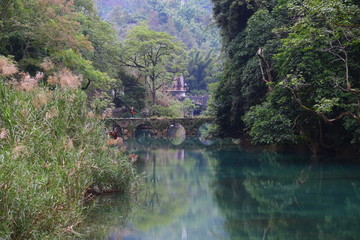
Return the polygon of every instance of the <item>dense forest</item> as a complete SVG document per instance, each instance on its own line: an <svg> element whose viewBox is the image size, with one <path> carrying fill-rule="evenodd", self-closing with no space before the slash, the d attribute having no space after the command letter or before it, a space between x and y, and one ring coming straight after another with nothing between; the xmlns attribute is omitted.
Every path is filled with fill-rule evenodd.
<svg viewBox="0 0 360 240"><path fill-rule="evenodd" d="M340 153L350 150L358 154L360 150L360 5L358 0L211 0L117 0L27 0L0 0L0 239L73 239L79 236L75 231L85 216L85 204L95 194L106 192L131 192L139 179L128 157L119 147L122 139L110 139L103 120L116 108L125 111L124 116L130 116L129 107L135 107L135 116L186 117L195 107L193 101L172 99L165 91L175 77L184 76L188 94L199 95L211 94L210 105L207 113L215 117L215 125L210 132L222 137L246 138L259 145L306 145L315 153L321 152Z"/></svg>
<svg viewBox="0 0 360 240"><path fill-rule="evenodd" d="M8 57L15 61L20 70L34 76L39 72L44 73L43 83L56 85L58 77L64 74L72 74L81 80L81 88L87 91L92 103L98 112L114 103L115 107L128 109L133 105L139 112L145 109L153 115L180 116L185 104L179 102L175 102L162 93L162 88L171 85L172 80L175 76L184 75L189 94L208 94L208 84L216 81L220 72L219 44L220 40L217 29L212 18L212 4L208 1L153 1L149 0L137 1L96 1L95 5L92 0L56 1L22 1L8 0L2 2L2 9L0 54ZM168 64L156 64L142 68L129 63L130 57L127 51L129 47L136 51L140 46L130 46L131 38L138 30L148 36L147 44L155 37L158 42L171 40L183 50L173 49L169 46L172 57L160 58ZM167 36L155 35L159 32L166 32ZM148 79L157 75L156 83ZM148 25L140 30L138 25ZM156 74L147 74L155 70ZM154 95L159 95L155 102ZM154 69L162 66L162 70ZM172 105L173 109L167 110Z"/></svg>
<svg viewBox="0 0 360 240"><path fill-rule="evenodd" d="M217 81L221 69L219 51L220 53L220 38L219 31L215 24L212 11L213 6L210 0L191 1L189 0L176 1L172 0L135 0L118 0L114 1L102 0L97 0L96 5L102 19L110 23L116 30L118 38L122 41L125 39L131 29L145 21L147 22L151 30L159 32L165 32L174 37L179 41L183 43L185 48L188 53L183 57L186 62L186 68L181 71L185 78L189 94L208 94L208 85Z"/></svg>
<svg viewBox="0 0 360 240"><path fill-rule="evenodd" d="M212 5L209 0L191 1L184 1L162 0L158 1L150 0L115 0L111 1L105 0L97 0L96 5L99 11L99 14L103 20L110 22L115 28L120 39L123 40L126 36L128 31L142 21L148 21L151 29L160 32L166 32L172 36L183 42L188 49L195 48L207 50L211 48L219 49L220 39L217 28L213 20Z"/></svg>
<svg viewBox="0 0 360 240"><path fill-rule="evenodd" d="M360 11L359 2L355 0L331 0L327 1L315 0L284 0L280 1L260 0L214 0L214 17L220 28L226 57L224 74L213 93L213 105L215 109L218 135L223 136L249 136L254 143L261 144L307 144L312 151L341 152L346 149L359 150L360 136L360 26Z"/></svg>

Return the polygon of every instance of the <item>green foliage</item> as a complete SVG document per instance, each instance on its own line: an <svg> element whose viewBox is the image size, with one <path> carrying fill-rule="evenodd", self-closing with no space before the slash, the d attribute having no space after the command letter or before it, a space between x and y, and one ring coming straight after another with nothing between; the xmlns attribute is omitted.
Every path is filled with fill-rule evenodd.
<svg viewBox="0 0 360 240"><path fill-rule="evenodd" d="M52 91L41 88L36 88L29 92L17 91L0 82L0 183L0 238L5 239L74 239L72 228L78 224L84 217L84 197L90 187L95 187L101 191L129 191L136 173L125 155L115 148L108 147L106 143L108 137L103 133L104 125L98 118L91 117L86 101L87 97L85 93L79 90L69 90L57 88Z"/></svg>
<svg viewBox="0 0 360 240"><path fill-rule="evenodd" d="M351 142L351 144L359 144L360 142L360 131L359 122L352 118L348 117L347 116L344 120L344 127L352 137Z"/></svg>
<svg viewBox="0 0 360 240"><path fill-rule="evenodd" d="M336 105L337 107L339 100L339 98L328 99L322 98L318 103L314 105L314 108L316 112L325 113L331 112Z"/></svg>
<svg viewBox="0 0 360 240"><path fill-rule="evenodd" d="M338 0L331 0L325 4L321 1L305 1L300 4L296 2L290 3L288 7L294 16L302 16L296 23L288 28L289 35L282 40L283 45L275 56L277 70L282 80L279 84L283 87L291 90L299 106L311 113L319 116L326 122L340 121L341 127L344 116L350 116L359 122L358 113L358 90L360 86L357 80L360 70L355 64L358 60L357 56L360 50L360 46L358 41L359 29L354 26L360 22L359 16L360 10L358 6ZM329 138L345 129L334 131L328 134ZM349 125L349 120L344 120L344 127Z"/></svg>
<svg viewBox="0 0 360 240"><path fill-rule="evenodd" d="M84 198L87 190L108 191L129 191L135 176L134 170L124 154L116 148L110 148L106 143L108 139L104 132L104 126L99 118L93 116L93 111L99 113L109 104L107 95L102 91L110 88L119 74L119 49L115 33L108 24L101 21L96 15L92 0L77 0L73 1L61 0L5 0L0 2L0 183L0 239L75 239L73 229L84 217ZM91 81L90 90L92 103L88 102L90 98L83 92L78 89L77 83L83 79L83 88ZM68 81L73 81L74 88L59 88ZM12 58L18 65L13 67L3 55ZM46 84L46 88L35 87L39 84ZM24 73L14 76L19 70ZM21 87L23 91L14 90ZM117 85L122 85L118 80Z"/></svg>
<svg viewBox="0 0 360 240"><path fill-rule="evenodd" d="M186 83L190 93L194 93L199 90L208 91L208 84L216 81L219 70L217 66L217 62L220 56L217 56L211 51L206 52L192 49L189 53L189 60L187 68L188 73L186 77Z"/></svg>
<svg viewBox="0 0 360 240"><path fill-rule="evenodd" d="M98 16L94 15L94 11L92 14L83 15L79 15L77 20L81 23L83 32L92 44L93 48L93 51L81 51L84 57L88 60L92 61L94 68L102 72L108 73L107 74L114 79L119 71L118 66L118 60L120 52L120 48L116 34L114 28L108 23L101 21Z"/></svg>
<svg viewBox="0 0 360 240"><path fill-rule="evenodd" d="M12 55L19 64L20 70L35 75L37 71L42 71L41 64L45 58L49 58L57 63L56 70L66 67L75 73L80 74L87 80L91 80L93 87L99 89L107 89L113 81L113 77L117 76L117 60L119 49L116 43L116 34L109 24L102 22L96 15L92 1L86 0L70 1L62 0L58 1L18 0L11 0L0 3L0 12L2 12L2 23L0 26L0 54L7 56Z"/></svg>
<svg viewBox="0 0 360 240"><path fill-rule="evenodd" d="M184 98L186 99L182 102L183 108L183 112L184 116L191 116L193 111L195 110L196 106L194 102L190 99L188 98Z"/></svg>
<svg viewBox="0 0 360 240"><path fill-rule="evenodd" d="M279 137L279 143L293 138L291 133L304 137L311 142L318 142L330 149L324 142L328 141L335 148L351 143L351 139L342 136L354 136L352 142L357 140L356 133L359 126L359 83L360 69L358 65L360 48L359 38L360 8L351 1L332 0L324 2L319 0L299 1L293 0L267 1L214 0L214 11L216 20L221 29L226 47L227 59L225 66L225 74L213 96L212 106L214 107L219 132L224 135L240 134L244 126L241 119L246 120L252 137L256 138L255 142L276 143L276 139L267 137L261 140L261 133L276 125L285 135ZM268 111L269 117L276 124L267 126L264 116L257 120L250 117ZM274 136L279 135L277 129L272 129ZM264 59L259 60L259 49ZM355 120L349 122L348 117ZM268 81L266 85L263 77Z"/></svg>
<svg viewBox="0 0 360 240"><path fill-rule="evenodd" d="M224 75L220 80L218 84L216 84L216 89L212 91L212 96L211 101L209 105L213 112L215 112L215 121L217 126L218 132L219 137L230 136L237 136L240 132L241 126L239 121L240 119L238 115L234 112L233 105L234 97L230 94L232 89L230 79L227 79Z"/></svg>
<svg viewBox="0 0 360 240"><path fill-rule="evenodd" d="M14 55L16 60L20 60L26 57L36 58L40 58L45 56L49 53L55 52L62 49L71 48L77 50L84 48L85 49L91 50L91 44L81 32L81 28L76 20L77 13L75 12L71 3L65 4L66 0L48 2L33 0L26 1L22 0L16 0L12 1L8 1L0 6L0 11L4 12L3 19L3 24L0 30L1 45L0 46L0 53L6 55Z"/></svg>
<svg viewBox="0 0 360 240"><path fill-rule="evenodd" d="M181 102L174 100L170 100L170 105L168 106L164 106L156 104L151 106L149 110L149 112L150 116L159 117L171 117L176 118L183 117L182 111L183 109L183 105Z"/></svg>
<svg viewBox="0 0 360 240"><path fill-rule="evenodd" d="M135 77L125 73L120 73L118 77L120 80L121 78L122 85L120 89L117 89L116 98L115 103L116 107L124 107L122 106L129 107L127 108L133 107L138 110L138 109L142 109L145 107L146 91L146 90L142 83L137 79Z"/></svg>
<svg viewBox="0 0 360 240"><path fill-rule="evenodd" d="M92 82L94 88L98 88L108 90L111 85L110 84L116 80L110 78L107 73L104 73L98 70L93 66L91 61L84 59L80 54L75 52L71 49L68 50L57 52L53 57L55 61L60 65L60 64L73 70L74 72L83 76L85 80Z"/></svg>
<svg viewBox="0 0 360 240"><path fill-rule="evenodd" d="M121 53L122 62L125 66L134 68L143 74L146 86L152 97L152 104L156 104L156 94L158 90L171 80L174 73L185 71L185 61L184 63L185 50L182 43L176 40L171 36L163 32L158 32L150 30L146 22L132 29L127 36L122 45L122 55Z"/></svg>
<svg viewBox="0 0 360 240"><path fill-rule="evenodd" d="M110 2L103 0L97 1L97 3L101 17L112 23L117 30L119 38L124 39L129 30L140 23L145 20L149 23L151 29L156 31L165 32L175 37L179 40L183 42L188 49L196 48L206 50L213 48L218 49L220 44L218 29L214 26L212 16L212 6L211 1L207 0L195 1L177 1L161 0L157 1L149 0L121 0L114 2Z"/></svg>
<svg viewBox="0 0 360 240"><path fill-rule="evenodd" d="M287 117L279 113L275 110L271 108L270 104L264 102L264 104L256 106L251 107L249 111L245 115L243 119L246 125L246 126L250 128L249 134L251 138L254 143L265 144L289 143L295 141L295 136L293 131L291 128L292 123Z"/></svg>
<svg viewBox="0 0 360 240"><path fill-rule="evenodd" d="M219 27L220 27L224 41L228 43L235 39L239 33L243 31L249 18L259 9L263 7L267 7L272 8L274 5L265 0L212 0L214 7L214 16Z"/></svg>
<svg viewBox="0 0 360 240"><path fill-rule="evenodd" d="M165 32L174 37L175 40L181 41L188 50L193 50L189 60L186 56L180 54L176 61L177 63L172 67L166 66L167 70L172 73L180 71L185 78L186 83L190 91L198 90L202 89L207 91L207 84L217 80L217 75L220 70L218 65L217 65L220 41L218 31L213 21L212 14L212 5L210 0L192 1L177 1L161 0L157 1L149 0L129 0L109 1L101 0L96 2L101 17L111 23L117 31L118 36L120 40L124 40L131 30L146 20L150 30L161 32ZM165 83L171 83L170 80L175 76L169 75ZM186 65L188 73L184 70L184 65ZM196 56L198 51L201 55Z"/></svg>
<svg viewBox="0 0 360 240"><path fill-rule="evenodd" d="M216 83L212 83L207 87L209 87L210 97L208 103L208 107L204 113L202 114L210 116L215 116L216 112L216 107L214 97L216 93L217 87L218 89L218 83L220 82L214 82ZM199 95L201 95L200 93Z"/></svg>
<svg viewBox="0 0 360 240"><path fill-rule="evenodd" d="M97 96L93 98L90 105L93 112L98 115L105 114L106 114L106 110L113 107L113 103L110 100L110 98L106 92L102 92L97 95Z"/></svg>
<svg viewBox="0 0 360 240"><path fill-rule="evenodd" d="M225 73L224 77L219 80L218 90L216 92L214 98L216 109L216 121L222 134L234 136L241 134L243 125L242 117L250 107L260 103L264 99L267 89L267 87L261 79L261 74L259 66L259 58L255 55L259 48L265 48L266 59L271 59L273 49L277 43L272 43L273 34L271 30L276 26L275 22L269 11L265 9L260 9L256 11L252 8L246 10L247 14L254 12L247 17L248 25L242 27L236 26L240 28L235 37L233 32L227 34L230 34L223 37L226 44L227 58L224 69ZM245 4L240 7L244 8L250 7ZM224 7L224 12L228 6L218 5ZM225 31L229 30L224 25ZM230 11L228 14L232 14Z"/></svg>

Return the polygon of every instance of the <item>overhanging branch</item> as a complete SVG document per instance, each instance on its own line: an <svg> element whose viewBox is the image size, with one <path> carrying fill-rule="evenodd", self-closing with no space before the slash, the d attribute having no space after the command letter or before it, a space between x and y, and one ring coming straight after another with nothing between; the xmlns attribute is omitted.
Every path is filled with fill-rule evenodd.
<svg viewBox="0 0 360 240"><path fill-rule="evenodd" d="M346 116L350 116L360 123L360 116L358 116L353 113L348 111L340 113L337 117L333 118L328 118L324 113L320 112L318 112L308 107L303 104L301 99L296 92L292 90L292 92L296 102L300 105L300 107L317 115L321 117L324 121L329 123L334 122L341 119Z"/></svg>

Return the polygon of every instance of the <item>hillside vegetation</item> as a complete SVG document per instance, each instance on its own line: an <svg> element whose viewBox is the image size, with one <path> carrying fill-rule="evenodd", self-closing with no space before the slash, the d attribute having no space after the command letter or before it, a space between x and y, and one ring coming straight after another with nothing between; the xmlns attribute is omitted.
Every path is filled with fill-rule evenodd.
<svg viewBox="0 0 360 240"><path fill-rule="evenodd" d="M118 38L123 41L131 30L135 27L146 21L152 31L165 32L171 36L175 37L177 41L183 42L188 54L182 56L187 65L186 69L178 73L185 76L188 89L190 94L201 94L208 93L208 85L217 81L219 73L221 72L219 50L220 52L220 38L219 31L214 22L212 10L213 6L210 0L184 0L180 1L168 0L122 0L116 1L98 0L96 3L101 18L110 23L116 30Z"/></svg>
<svg viewBox="0 0 360 240"><path fill-rule="evenodd" d="M308 145L313 152L342 152L346 150L359 151L360 133L360 68L359 64L360 48L360 8L357 0L332 0L328 1L314 0L283 0L279 1L261 0L211 0L214 4L214 16L222 34L224 50L226 54L225 73L213 94L213 104L215 109L219 136L249 136L255 144L294 144L299 143Z"/></svg>

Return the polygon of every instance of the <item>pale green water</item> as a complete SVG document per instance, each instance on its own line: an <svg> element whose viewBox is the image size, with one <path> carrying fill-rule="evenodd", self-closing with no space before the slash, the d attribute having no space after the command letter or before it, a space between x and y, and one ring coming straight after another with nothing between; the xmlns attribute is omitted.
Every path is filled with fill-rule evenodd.
<svg viewBox="0 0 360 240"><path fill-rule="evenodd" d="M335 159L331 156L315 158L303 155L258 153L244 151L235 146L223 145L213 145L205 147L188 141L179 146L172 146L163 142L151 142L150 147L143 147L133 144L131 148L139 155L138 170L146 173L144 189L136 195L136 199L118 195L103 197L100 201L99 207L89 216L87 231L88 239L135 240L203 240L221 239L228 240L257 239L297 239L301 240L314 239L336 239L340 240L351 239L360 239L360 165L351 159Z"/></svg>

